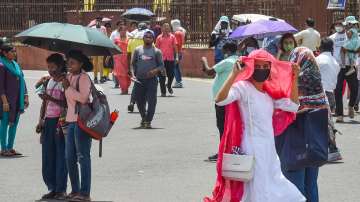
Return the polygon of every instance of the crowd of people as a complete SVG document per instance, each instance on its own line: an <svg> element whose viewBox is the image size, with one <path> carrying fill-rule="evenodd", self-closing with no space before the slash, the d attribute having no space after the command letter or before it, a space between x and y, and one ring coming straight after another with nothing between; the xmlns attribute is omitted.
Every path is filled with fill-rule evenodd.
<svg viewBox="0 0 360 202"><path fill-rule="evenodd" d="M360 99L359 87L360 83L359 59L360 41L358 34L359 23L353 15L334 24L335 33L323 39L315 28L315 21L310 18L306 20L307 29L295 34L288 33L259 40L251 37L239 41L230 38L232 30L228 16L222 16L210 36L210 47L214 47L214 66L210 66L206 57L201 58L202 68L205 74L215 77L212 88L212 94L216 115L216 125L219 131L220 141L219 151L207 159L218 163L218 176L212 197L204 198L208 202L233 201L266 202L279 201L297 202L304 201L318 202L319 198L317 180L320 165L303 166L296 169L289 169L286 164L287 158L283 151L288 151L296 148L285 148L286 140L284 133L289 133L290 129L302 124L303 117L312 115L319 111L325 111L317 121L327 122L329 161L336 161L342 158L335 140L336 129L332 120L334 115L338 123L344 122L343 97L349 88L348 114L350 119L354 119ZM136 104L141 116L140 127L144 129L150 129L156 108L159 83L161 97L173 96L174 92L173 88L183 88L183 84L180 64L186 32L178 19L160 24L141 23L118 21L114 31L111 23L103 23L98 16L94 28L108 37L122 50L121 54L110 56L95 56L90 59L79 50L69 50L65 58L60 54L52 54L47 59L49 76L41 78L36 85L36 90L43 102L36 131L41 134L42 154L42 171L43 179L49 191L41 199L52 199L78 201L90 201L91 179L91 159L90 155L92 139L77 123L77 103L88 103L92 84L109 82L111 73L115 88L120 88L121 94L128 95L131 82L135 83L131 93L128 111L133 112ZM15 49L11 44L3 43L0 49L0 67L1 123L0 128L1 156L22 155L13 148L20 116L29 105L26 83L21 68L15 59ZM247 182L235 181L223 178L221 171L224 154L235 151L255 157L253 178ZM72 190L70 194L66 193L68 175L70 180ZM65 136L60 122L68 122ZM94 74L93 80L87 75L91 70Z"/></svg>

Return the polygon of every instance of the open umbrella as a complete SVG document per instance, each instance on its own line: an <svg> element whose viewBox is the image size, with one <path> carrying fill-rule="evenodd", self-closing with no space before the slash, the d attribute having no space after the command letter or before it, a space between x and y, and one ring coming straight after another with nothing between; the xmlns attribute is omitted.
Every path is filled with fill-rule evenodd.
<svg viewBox="0 0 360 202"><path fill-rule="evenodd" d="M256 22L261 20L265 20L276 19L279 21L284 21L284 20L270 16L259 14L240 14L238 15L234 15L232 18L232 20L237 21L242 23L251 22L251 23Z"/></svg>
<svg viewBox="0 0 360 202"><path fill-rule="evenodd" d="M57 52L67 53L69 50L74 49L81 50L85 54L89 56L113 55L121 53L121 50L106 36L100 32L96 29L82 26L64 23L57 23L45 23L37 25L26 30L14 36L23 43L26 44L45 49Z"/></svg>
<svg viewBox="0 0 360 202"><path fill-rule="evenodd" d="M234 39L238 39L238 40L250 37L253 37L257 39L261 39L266 37L270 37L282 34L289 33L294 33L298 30L284 21L262 20L256 22L242 26L238 27L230 36L230 38Z"/></svg>
<svg viewBox="0 0 360 202"><path fill-rule="evenodd" d="M156 15L151 11L147 9L143 8L133 8L126 11L126 12L122 14L122 17L126 18L130 20L141 21L148 21L153 17Z"/></svg>

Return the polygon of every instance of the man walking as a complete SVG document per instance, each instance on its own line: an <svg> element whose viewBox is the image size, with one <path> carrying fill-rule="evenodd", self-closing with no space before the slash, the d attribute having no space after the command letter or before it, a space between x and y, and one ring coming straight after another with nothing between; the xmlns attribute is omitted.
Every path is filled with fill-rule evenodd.
<svg viewBox="0 0 360 202"><path fill-rule="evenodd" d="M136 48L133 54L132 61L131 63L133 67L134 75L136 79L135 84L135 92L134 92L137 105L142 119L141 122L141 128L150 129L152 120L155 113L156 106L157 100L157 94L158 82L157 77L164 69L164 65L161 51L153 46L154 38L154 33L150 30L146 30L143 37L144 45Z"/></svg>
<svg viewBox="0 0 360 202"><path fill-rule="evenodd" d="M166 77L164 75L160 75L159 78L160 82L161 94L162 97L166 97L166 86L170 95L173 95L172 83L174 79L174 70L175 64L177 64L179 60L177 46L177 42L175 37L171 32L171 28L169 24L170 23L164 23L162 27L162 34L157 37L156 42L156 47L160 49L163 55L164 65L166 70L167 80L168 78L167 83L165 86L166 81Z"/></svg>
<svg viewBox="0 0 360 202"><path fill-rule="evenodd" d="M318 50L321 41L320 34L317 30L314 29L315 25L315 23L314 19L310 18L309 17L306 21L306 26L308 27L304 30L294 35L298 43L298 46L303 46L308 48L314 52L315 52Z"/></svg>
<svg viewBox="0 0 360 202"><path fill-rule="evenodd" d="M180 60L182 60L182 54L183 44L185 43L185 39L186 31L181 25L181 24L180 20L176 19L171 21L171 25L174 33L174 35L177 41L177 49L179 57L179 63L178 61L176 65L175 63L174 73L176 82L173 88L183 88L182 77L180 65Z"/></svg>

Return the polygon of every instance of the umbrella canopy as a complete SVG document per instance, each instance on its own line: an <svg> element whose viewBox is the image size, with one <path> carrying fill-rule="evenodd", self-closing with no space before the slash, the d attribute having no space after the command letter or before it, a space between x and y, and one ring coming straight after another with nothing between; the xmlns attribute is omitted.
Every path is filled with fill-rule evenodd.
<svg viewBox="0 0 360 202"><path fill-rule="evenodd" d="M242 26L238 27L230 36L230 38L237 39L242 39L250 37L253 37L257 39L261 39L266 37L270 37L282 34L289 33L293 33L297 32L297 29L287 23L283 21L261 20L260 21Z"/></svg>
<svg viewBox="0 0 360 202"><path fill-rule="evenodd" d="M92 27L96 25L96 19L93 20L86 26L91 27ZM101 21L104 22L109 22L113 20L110 18L108 18L104 17L104 19L103 17Z"/></svg>
<svg viewBox="0 0 360 202"><path fill-rule="evenodd" d="M89 56L113 55L121 53L121 50L106 36L100 32L96 29L82 26L64 23L43 23L30 28L14 36L23 43L26 44L45 49L57 52L67 53L69 50L74 49L81 50L85 54Z"/></svg>
<svg viewBox="0 0 360 202"><path fill-rule="evenodd" d="M122 17L126 18L130 20L141 21L148 21L153 17L156 15L151 11L144 8L133 8L126 11L126 12L122 14Z"/></svg>
<svg viewBox="0 0 360 202"><path fill-rule="evenodd" d="M279 21L284 21L284 20L270 16L259 14L241 14L237 15L234 15L231 19L242 23L251 22L256 22L260 20L264 20L277 19Z"/></svg>

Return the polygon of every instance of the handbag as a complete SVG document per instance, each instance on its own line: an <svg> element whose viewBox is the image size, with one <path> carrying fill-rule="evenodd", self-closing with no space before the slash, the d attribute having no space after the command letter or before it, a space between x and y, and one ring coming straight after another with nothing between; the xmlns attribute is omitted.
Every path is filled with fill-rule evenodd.
<svg viewBox="0 0 360 202"><path fill-rule="evenodd" d="M232 154L226 153L223 154L222 167L222 176L226 179L236 181L247 182L253 179L254 171L255 159L253 155L249 155L239 152L237 152L233 151ZM251 137L252 135L253 128L252 123L252 117L251 108L249 100L249 96L247 100L249 108L250 124L250 131L249 133ZM252 139L250 136L250 140L252 143Z"/></svg>
<svg viewBox="0 0 360 202"><path fill-rule="evenodd" d="M280 159L283 170L290 171L299 170L308 167L319 167L327 163L328 157L329 134L328 121L328 109L312 109L303 113L297 114L296 120L280 135L275 138L276 149Z"/></svg>

